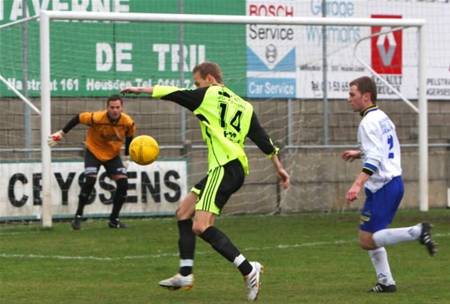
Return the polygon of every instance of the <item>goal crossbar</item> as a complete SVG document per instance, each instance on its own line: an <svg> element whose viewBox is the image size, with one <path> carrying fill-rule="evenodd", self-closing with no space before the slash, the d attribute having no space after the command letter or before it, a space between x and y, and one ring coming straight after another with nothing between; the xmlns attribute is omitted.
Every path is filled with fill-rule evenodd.
<svg viewBox="0 0 450 304"><path fill-rule="evenodd" d="M276 17L254 16L222 15L175 14L141 13L119 13L97 12L82 12L60 11L41 11L41 16L46 15L48 18L58 20L85 20L118 21L150 22L171 23L203 23L226 24L246 24L297 25L354 26L405 26L420 27L425 25L425 19L417 18L394 19L388 18L349 18L299 17Z"/></svg>
<svg viewBox="0 0 450 304"><path fill-rule="evenodd" d="M41 72L41 140L42 162L42 223L44 227L51 227L52 223L50 206L51 200L51 152L46 140L47 135L51 133L50 98L50 20L86 20L173 23L203 23L226 24L256 24L289 25L343 26L379 26L402 27L416 27L418 31L418 41L419 47L418 70L419 79L418 83L419 127L419 192L420 210L428 211L428 144L426 84L425 37L424 27L426 23L425 19L356 18L291 17L238 16L226 15L165 14L145 13L115 13L93 12L48 11L44 10L40 12L40 50Z"/></svg>

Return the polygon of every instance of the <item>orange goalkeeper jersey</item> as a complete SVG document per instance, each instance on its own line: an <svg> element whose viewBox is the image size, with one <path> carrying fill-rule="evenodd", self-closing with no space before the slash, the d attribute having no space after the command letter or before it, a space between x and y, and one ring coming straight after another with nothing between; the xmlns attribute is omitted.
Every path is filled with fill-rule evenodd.
<svg viewBox="0 0 450 304"><path fill-rule="evenodd" d="M85 144L88 150L94 154L96 158L102 162L105 162L112 159L120 154L120 150L125 141L125 137L132 137L135 133L135 125L133 119L128 115L122 112L118 122L111 122L107 115L107 111L89 112L83 112L79 114L80 123L87 125L89 127L87 132Z"/></svg>

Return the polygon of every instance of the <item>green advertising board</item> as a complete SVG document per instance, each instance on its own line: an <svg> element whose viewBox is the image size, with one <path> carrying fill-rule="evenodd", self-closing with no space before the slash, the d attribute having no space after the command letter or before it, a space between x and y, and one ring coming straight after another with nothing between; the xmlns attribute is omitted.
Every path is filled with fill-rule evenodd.
<svg viewBox="0 0 450 304"><path fill-rule="evenodd" d="M132 85L148 85L163 84L184 87L192 87L191 72L194 65L205 60L214 61L222 66L226 83L239 94L244 94L246 90L246 48L245 25L177 24L117 22L55 21L51 25L51 68L52 96L84 97L99 96L107 96L118 92L121 87ZM171 0L161 1L139 0L73 0L45 1L31 0L27 2L30 15L35 15L42 9L89 11L107 11L161 13L219 14L245 15L245 1L192 1ZM22 25L16 25L0 30L0 74L7 79L19 90L23 90L23 78L27 76L29 96L40 96L39 31L38 21L34 20ZM0 0L0 25L23 18L21 1L10 0ZM14 96L13 92L6 88L5 84L0 84L0 96ZM23 60L24 54L27 60Z"/></svg>

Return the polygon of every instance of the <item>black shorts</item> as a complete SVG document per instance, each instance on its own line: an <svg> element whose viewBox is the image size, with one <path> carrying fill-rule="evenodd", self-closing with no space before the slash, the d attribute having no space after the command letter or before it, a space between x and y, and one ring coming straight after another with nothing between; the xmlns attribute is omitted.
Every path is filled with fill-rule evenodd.
<svg viewBox="0 0 450 304"><path fill-rule="evenodd" d="M127 175L127 169L125 168L119 155L118 155L112 159L105 162L102 162L96 158L94 154L87 149L86 148L85 153L84 163L85 167L84 175L97 175L100 167L102 165L104 166L107 173L110 177L114 175Z"/></svg>
<svg viewBox="0 0 450 304"><path fill-rule="evenodd" d="M240 161L236 159L222 166L217 167L211 170L206 177L205 177L190 190L199 196L195 209L197 210L206 211L219 215L222 209L232 194L241 188L240 187L244 184L245 174Z"/></svg>

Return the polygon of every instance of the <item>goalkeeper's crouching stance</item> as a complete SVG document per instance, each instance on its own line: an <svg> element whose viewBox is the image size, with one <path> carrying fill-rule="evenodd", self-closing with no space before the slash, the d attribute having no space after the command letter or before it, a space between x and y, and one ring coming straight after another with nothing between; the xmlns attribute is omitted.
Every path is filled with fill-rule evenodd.
<svg viewBox="0 0 450 304"><path fill-rule="evenodd" d="M193 269L196 235L206 241L219 253L236 267L244 277L248 289L247 298L251 301L256 300L259 290L262 266L258 261L250 262L246 258L223 232L214 226L215 217L220 214L222 209L232 194L241 187L248 172L248 160L244 150L244 142L248 137L270 158L279 177L283 188L288 188L289 182L289 176L283 167L278 157L278 151L265 131L260 125L251 104L241 98L223 84L222 73L218 64L206 62L196 66L193 71L193 76L197 90L187 90L166 86L144 87L133 87L125 88L121 93L144 93L151 94L153 98L158 98L172 101L192 111L199 120L203 138L208 148L208 172L204 178L198 182L182 200L176 214L178 222L179 238L178 242L180 259L179 271L175 276L159 282L160 286L172 289L190 289L193 285Z"/></svg>
<svg viewBox="0 0 450 304"><path fill-rule="evenodd" d="M50 146L54 146L58 144L67 133L74 127L80 123L89 126L86 137L85 146L86 147L84 160L85 168L84 174L85 180L81 187L77 209L73 220L71 224L74 230L80 230L83 217L84 207L89 203L89 199L95 184L100 166L104 166L109 177L116 182L116 190L113 196L113 206L108 225L111 228L126 228L126 225L119 220L119 214L123 204L126 200L128 187L127 170L120 157L120 150L125 141L125 155L128 155L128 149L135 132L135 125L133 119L123 112L123 101L121 97L117 95L113 95L107 99L106 106L106 110L95 112L83 112L74 116L66 125L63 129L58 131L50 136L48 142Z"/></svg>

